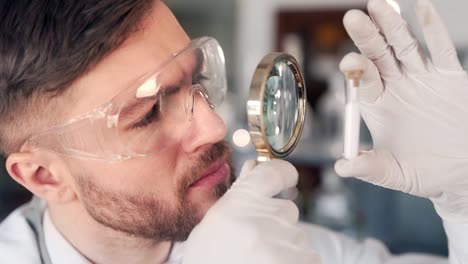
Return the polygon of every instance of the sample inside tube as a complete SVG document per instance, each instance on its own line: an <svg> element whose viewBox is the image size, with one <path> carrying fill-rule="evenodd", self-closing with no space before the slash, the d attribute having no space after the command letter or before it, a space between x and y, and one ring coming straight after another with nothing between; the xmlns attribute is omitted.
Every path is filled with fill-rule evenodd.
<svg viewBox="0 0 468 264"><path fill-rule="evenodd" d="M359 96L359 89L360 83L363 73L362 71L350 71L345 73L346 78L345 93L346 97L345 104L345 113L344 136L344 157L347 159L351 159L356 157L359 153L359 146L360 124Z"/></svg>

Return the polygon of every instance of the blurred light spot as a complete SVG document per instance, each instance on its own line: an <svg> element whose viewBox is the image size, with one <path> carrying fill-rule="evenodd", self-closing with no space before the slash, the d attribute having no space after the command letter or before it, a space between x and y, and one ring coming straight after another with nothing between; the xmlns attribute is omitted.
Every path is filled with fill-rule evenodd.
<svg viewBox="0 0 468 264"><path fill-rule="evenodd" d="M248 131L244 129L239 129L235 131L232 138L235 145L239 147L243 147L247 146L250 142L250 135Z"/></svg>

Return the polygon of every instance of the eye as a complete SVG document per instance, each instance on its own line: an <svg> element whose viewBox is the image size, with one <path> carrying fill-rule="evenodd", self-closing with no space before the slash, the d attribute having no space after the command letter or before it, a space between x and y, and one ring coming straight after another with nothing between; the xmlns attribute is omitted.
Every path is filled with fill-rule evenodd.
<svg viewBox="0 0 468 264"><path fill-rule="evenodd" d="M132 125L132 128L144 128L148 126L150 124L157 121L160 117L160 105L158 100L153 106L147 113L143 118L136 123Z"/></svg>
<svg viewBox="0 0 468 264"><path fill-rule="evenodd" d="M197 73L192 76L192 85L199 84L203 81L209 80L210 78L208 76L201 73Z"/></svg>
<svg viewBox="0 0 468 264"><path fill-rule="evenodd" d="M155 96L158 97L152 99L153 106L149 102L147 107L144 108L148 109L151 105L151 109L147 110L146 114L139 120L130 125L129 128L132 129L144 128L152 123L160 121L161 117L161 111L166 111L160 108L165 108L164 106L165 104L167 108L167 102L171 101L175 97L179 95L182 90L183 92L182 86L178 85L174 86L169 86L161 91L159 95Z"/></svg>

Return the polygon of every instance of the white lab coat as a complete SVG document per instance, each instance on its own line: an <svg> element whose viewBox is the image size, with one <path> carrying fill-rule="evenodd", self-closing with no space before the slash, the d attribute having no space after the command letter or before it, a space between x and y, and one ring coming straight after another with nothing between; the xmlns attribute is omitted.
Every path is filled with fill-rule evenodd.
<svg viewBox="0 0 468 264"><path fill-rule="evenodd" d="M408 254L400 256L391 255L386 247L379 241L369 239L359 242L316 225L301 223L301 227L307 234L311 248L315 249L321 256L323 264L392 264L436 264L449 263L448 259L434 256L418 254ZM0 263L43 264L63 264L41 260L41 249L47 248L42 245L38 234L44 231L42 220L39 226L43 230L39 230L31 222L25 208L33 208L41 215L40 219L44 219L44 207L34 205L34 200L29 204L16 210L5 220L0 225ZM449 238L450 264L468 263L468 226L458 225L450 225L444 224ZM174 248L170 263L175 264L183 255L183 242ZM67 243L63 238L56 238L53 244L60 247L73 248L62 243ZM68 262L66 264L78 264Z"/></svg>

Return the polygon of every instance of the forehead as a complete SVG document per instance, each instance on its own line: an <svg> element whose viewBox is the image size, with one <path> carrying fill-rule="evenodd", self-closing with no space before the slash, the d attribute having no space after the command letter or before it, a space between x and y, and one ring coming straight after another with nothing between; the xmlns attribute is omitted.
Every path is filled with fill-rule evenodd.
<svg viewBox="0 0 468 264"><path fill-rule="evenodd" d="M169 58L175 53L189 44L189 38L172 13L163 2L157 0L154 5L148 17L144 19L140 30L124 42L124 44L104 59L95 67L71 86L69 99L72 101L73 108L68 108L67 117L72 117L81 114L97 107L105 103L114 97L120 91L132 84L146 74L152 71L160 64Z"/></svg>

